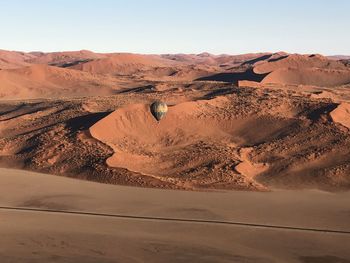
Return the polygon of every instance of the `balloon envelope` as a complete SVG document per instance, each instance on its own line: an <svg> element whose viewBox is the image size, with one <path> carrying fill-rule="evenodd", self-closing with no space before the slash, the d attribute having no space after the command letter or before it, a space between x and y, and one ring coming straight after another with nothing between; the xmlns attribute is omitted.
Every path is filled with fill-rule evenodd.
<svg viewBox="0 0 350 263"><path fill-rule="evenodd" d="M151 113L157 121L159 121L166 115L168 108L166 103L159 101L155 101L157 102L152 103L150 107L150 109Z"/></svg>

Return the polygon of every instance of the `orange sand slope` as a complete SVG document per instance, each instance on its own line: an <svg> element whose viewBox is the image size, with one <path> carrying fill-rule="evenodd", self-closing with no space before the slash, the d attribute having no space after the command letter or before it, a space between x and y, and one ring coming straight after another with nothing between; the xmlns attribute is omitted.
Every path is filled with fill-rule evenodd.
<svg viewBox="0 0 350 263"><path fill-rule="evenodd" d="M159 123L150 115L148 105L138 104L129 106L118 110L103 119L90 128L91 135L106 143L113 148L116 152L107 162L110 166L127 168L141 173L159 175L165 174L180 173L187 169L193 164L180 163L179 156L183 148L195 148L197 144L203 142L216 144L220 143L224 145L235 144L230 138L232 133L239 128L236 123L234 126L232 122L223 122L207 115L209 110L208 107L222 107L225 102L225 98L220 98L211 101L193 102L187 102L179 104L170 108L170 113ZM198 163L205 162L202 155L198 155L197 160L186 160ZM173 154L177 154L178 158L174 158ZM182 162L186 162L184 154Z"/></svg>
<svg viewBox="0 0 350 263"><path fill-rule="evenodd" d="M305 55L293 54L291 55L281 56L280 58L272 59L255 64L254 71L259 74L268 73L281 68L317 68L340 69L346 69L345 65L340 62L332 60L320 55Z"/></svg>
<svg viewBox="0 0 350 263"><path fill-rule="evenodd" d="M158 67L163 67L170 66L177 63L175 61L164 59L159 56L155 55L143 55L122 53L120 54L114 54L104 58L84 63L79 64L70 68L72 68L90 72L94 73L107 74L128 75L136 72L142 70L150 69Z"/></svg>
<svg viewBox="0 0 350 263"><path fill-rule="evenodd" d="M0 97L7 98L25 99L73 96L100 95L107 95L113 93L113 81L107 77L95 76L91 74L79 71L75 71L62 68L44 65L34 65L32 66L18 69L2 70L0 72Z"/></svg>
<svg viewBox="0 0 350 263"><path fill-rule="evenodd" d="M346 127L350 129L350 104L348 103L341 103L341 104L337 106L337 108L333 110L330 114L331 117L333 121L341 124Z"/></svg>
<svg viewBox="0 0 350 263"><path fill-rule="evenodd" d="M279 59L275 59L258 64L254 68L254 72L259 74L270 73L263 79L262 83L292 84L322 86L336 86L350 83L350 69L341 62L330 60L320 55L312 55L308 56L302 55L290 55Z"/></svg>
<svg viewBox="0 0 350 263"><path fill-rule="evenodd" d="M30 65L29 61L28 63L27 61L34 58L36 56L26 53L22 52L8 51L4 50L0 50L0 69L5 69L18 68Z"/></svg>
<svg viewBox="0 0 350 263"><path fill-rule="evenodd" d="M348 211L349 193L331 194L319 191L280 191L265 193L223 191L217 192L189 192L115 186L15 170L0 169L0 183L3 187L0 197L0 230L2 234L0 241L0 255L2 263L45 262L69 263L76 262L170 262L294 262L345 262L350 256L348 247L350 226L344 211ZM20 207L27 209L91 212L97 215L89 215L3 209L6 207ZM236 225L175 221L171 218L190 220L232 222L241 223ZM102 216L97 214L119 215L125 218ZM317 231L317 230L337 230L339 233ZM247 223L261 226L243 225ZM166 221L155 218L171 219ZM131 218L127 216L135 216L139 218Z"/></svg>
<svg viewBox="0 0 350 263"><path fill-rule="evenodd" d="M266 111L265 105L260 109L260 113L237 115L233 113L232 104L232 98L223 96L208 100L200 100L182 103L170 107L168 115L158 124L149 113L148 105L138 104L130 105L115 111L92 126L90 132L92 136L111 147L115 153L105 161L111 167L120 167L168 182L174 182L184 187L191 187L199 183L210 186L217 183L221 179L238 187L264 189L262 181L269 184L266 180L276 180L278 187L285 186L289 176L293 177L294 182L299 188L306 177L316 178L315 171L319 169L332 173L337 171L337 177L330 176L333 185L348 185L348 158L344 156L343 146L339 145L334 149L330 138L338 137L325 127L309 127L311 119L327 118L327 113L322 117L318 115L327 112L327 108L312 111L298 120L297 116L303 111L288 103L274 104L276 111ZM346 127L349 116L339 112L343 106L339 107L330 113L334 121ZM269 161L271 149L277 148L280 155L289 156L294 159ZM313 146L321 143L324 147L322 157L317 159L311 154ZM292 143L300 149L307 159L299 159L295 150L282 147ZM305 138L304 133L307 129L310 137L308 150L304 149L303 142ZM334 159L334 154L339 151L338 161L327 163L321 160ZM283 170L281 177L275 175L279 169ZM248 146L261 144L261 149ZM318 179L318 184L325 183L324 179ZM329 112L336 107L329 104ZM317 136L323 130L323 139ZM251 103L248 107L253 108L257 107ZM278 138L281 143L276 145ZM294 136L293 141L288 136ZM280 179L283 184L278 183Z"/></svg>
<svg viewBox="0 0 350 263"><path fill-rule="evenodd" d="M96 53L86 50L79 51L57 52L48 53L36 52L32 52L31 54L36 56L26 61L33 64L45 64L54 66L67 67L75 65L81 63L85 63L92 60L103 58L107 56L107 54L102 54Z"/></svg>
<svg viewBox="0 0 350 263"><path fill-rule="evenodd" d="M273 123L273 118L256 117L238 118L229 115L224 119L220 118L219 112L228 108L229 100L224 97L218 97L211 100L181 103L169 108L169 114L159 123L150 115L148 105L138 104L125 107L117 110L98 122L90 128L90 132L93 137L109 145L115 152L113 156L107 159L107 164L112 167L120 167L168 181L173 183L174 177L183 178L189 177L183 183L185 187L190 187L194 182L190 179L196 176L198 181L204 169L211 167L213 175L203 176L202 180L207 184L213 183L221 177L225 177L225 180L235 182L237 186L248 187L264 188L253 180L249 171L244 171L244 177L238 175L236 171L229 168L230 163L240 162L240 153L236 150L244 145L251 144L262 135L266 138L288 123L288 120ZM249 127L258 126L267 128L263 134L252 139L243 132ZM263 164L257 173L263 172L265 167ZM250 162L244 159L242 163L247 164Z"/></svg>
<svg viewBox="0 0 350 263"><path fill-rule="evenodd" d="M273 71L265 77L262 81L263 84L271 83L282 84L295 84L302 85L325 86L330 87L334 86L338 86L350 83L350 71L348 70L320 69L322 68L307 68L303 69L295 68L285 68L279 69Z"/></svg>

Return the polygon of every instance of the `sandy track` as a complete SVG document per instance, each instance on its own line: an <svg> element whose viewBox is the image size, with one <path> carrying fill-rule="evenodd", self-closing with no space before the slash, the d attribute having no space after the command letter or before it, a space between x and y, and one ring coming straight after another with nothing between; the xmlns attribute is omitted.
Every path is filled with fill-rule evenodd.
<svg viewBox="0 0 350 263"><path fill-rule="evenodd" d="M16 170L0 169L0 182L3 188L0 194L0 202L2 206L16 206L26 204L25 209L41 210L62 209L69 211L93 211L97 214L135 214L137 218L150 217L183 218L181 222L158 220L149 220L90 215L85 215L30 211L0 210L0 254L2 262L58 262L62 263L85 262L138 262L142 261L163 262L293 262L347 262L350 258L348 246L350 239L349 234L342 234L300 230L207 223L193 223L190 218L201 218L200 221L223 221L235 219L240 221L257 222L263 225L268 221L278 225L291 225L295 228L315 228L340 229L349 233L350 227L346 214L350 208L348 203L349 193L332 194L318 191L281 191L266 193L238 192L196 192L147 189L107 185L42 174L26 172Z"/></svg>
<svg viewBox="0 0 350 263"><path fill-rule="evenodd" d="M230 221L208 220L202 219L178 218L166 217L144 216L140 216L120 214L110 214L89 212L75 211L56 210L48 209L30 208L16 207L0 206L0 209L4 211L30 212L45 213L54 213L70 215L83 216L107 217L114 218L130 220L153 221L166 221L176 223L191 223L208 224L229 225L245 227L252 228L262 228L297 231L321 232L325 233L342 234L350 234L350 231L347 231L332 229L306 228L281 225L274 225L264 224L250 223Z"/></svg>

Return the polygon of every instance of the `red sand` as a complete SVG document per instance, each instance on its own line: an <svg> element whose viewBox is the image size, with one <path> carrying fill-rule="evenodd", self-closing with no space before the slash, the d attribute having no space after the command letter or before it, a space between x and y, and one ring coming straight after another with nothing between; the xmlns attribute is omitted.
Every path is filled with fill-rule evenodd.
<svg viewBox="0 0 350 263"><path fill-rule="evenodd" d="M339 123L344 126L350 129L350 104L348 103L341 103L341 104L337 106L337 108L333 110L330 114L331 117L333 121Z"/></svg>
<svg viewBox="0 0 350 263"><path fill-rule="evenodd" d="M272 188L317 188L332 191L350 189L350 141L349 133L350 69L344 63L318 55L290 55L282 52L236 55L187 54L164 55L145 55L121 53L99 54L84 50L75 52L31 53L0 51L0 146L0 162L2 166L23 168L108 183L178 189L213 189L268 190ZM163 100L169 104L169 113L158 125L149 112L148 105L156 99Z"/></svg>

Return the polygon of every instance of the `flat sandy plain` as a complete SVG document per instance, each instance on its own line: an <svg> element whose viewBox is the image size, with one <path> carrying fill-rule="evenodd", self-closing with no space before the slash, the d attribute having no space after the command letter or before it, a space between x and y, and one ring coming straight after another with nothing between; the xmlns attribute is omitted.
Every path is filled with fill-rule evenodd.
<svg viewBox="0 0 350 263"><path fill-rule="evenodd" d="M350 192L332 193L315 190L296 191L280 190L267 192L223 191L202 192L165 190L109 185L50 175L2 168L0 172L0 183L2 187L0 194L0 254L1 262L123 262L312 262L350 262Z"/></svg>

